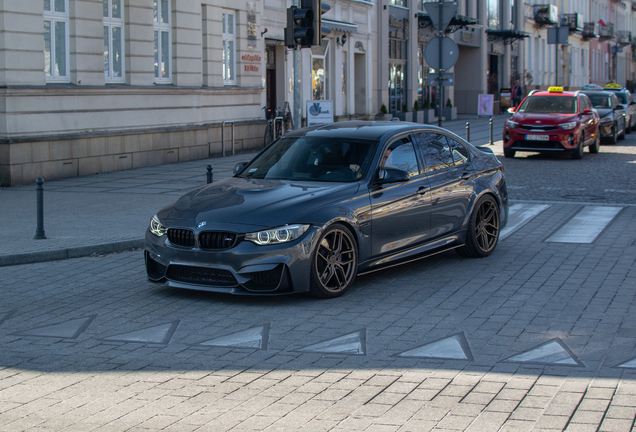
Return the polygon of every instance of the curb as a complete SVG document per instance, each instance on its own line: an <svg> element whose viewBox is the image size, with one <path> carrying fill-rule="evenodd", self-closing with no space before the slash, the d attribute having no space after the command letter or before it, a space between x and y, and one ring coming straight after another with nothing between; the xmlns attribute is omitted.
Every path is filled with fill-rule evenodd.
<svg viewBox="0 0 636 432"><path fill-rule="evenodd" d="M85 257L94 254L101 254L126 251L127 250L144 247L145 239L139 239L93 245L49 251L28 253L12 255L0 256L0 267L52 261L74 258Z"/></svg>

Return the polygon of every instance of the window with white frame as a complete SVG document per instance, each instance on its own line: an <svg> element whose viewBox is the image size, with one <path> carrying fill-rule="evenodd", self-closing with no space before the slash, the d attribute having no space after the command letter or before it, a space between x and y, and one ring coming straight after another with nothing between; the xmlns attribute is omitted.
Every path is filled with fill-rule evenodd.
<svg viewBox="0 0 636 432"><path fill-rule="evenodd" d="M170 4L169 0L153 0L154 24L154 61L155 83L172 83L171 57L171 33Z"/></svg>
<svg viewBox="0 0 636 432"><path fill-rule="evenodd" d="M69 82L69 41L68 24L69 20L68 9L68 0L43 0L44 10L44 33L43 31L45 45L44 49L45 61L46 82Z"/></svg>
<svg viewBox="0 0 636 432"><path fill-rule="evenodd" d="M236 27L235 18L235 12L225 11L222 14L222 32L223 52L222 56L223 70L222 75L224 84L228 85L232 85L236 83L236 61L235 57L236 49L236 40L235 31Z"/></svg>
<svg viewBox="0 0 636 432"><path fill-rule="evenodd" d="M124 0L103 0L103 15L104 49L104 73L106 82L124 82L124 22L122 5Z"/></svg>

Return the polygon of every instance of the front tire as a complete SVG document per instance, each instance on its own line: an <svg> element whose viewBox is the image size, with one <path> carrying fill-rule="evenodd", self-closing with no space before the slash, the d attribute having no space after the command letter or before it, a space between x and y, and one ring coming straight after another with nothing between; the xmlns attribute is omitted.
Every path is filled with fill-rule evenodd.
<svg viewBox="0 0 636 432"><path fill-rule="evenodd" d="M589 148L589 152L592 154L596 154L599 152L600 146L600 135L597 131L596 138L594 144L590 145Z"/></svg>
<svg viewBox="0 0 636 432"><path fill-rule="evenodd" d="M509 158L514 158L516 152L515 151L515 150L510 149L506 147L505 146L503 150L504 152L504 157Z"/></svg>
<svg viewBox="0 0 636 432"><path fill-rule="evenodd" d="M326 229L321 236L312 255L312 261L310 277L310 295L321 298L332 298L340 296L346 292L353 283L357 274L358 258L357 247L352 233L343 224L334 224Z"/></svg>
<svg viewBox="0 0 636 432"><path fill-rule="evenodd" d="M613 134L609 141L610 144L616 144L618 139L618 125L619 124L615 123L613 129Z"/></svg>
<svg viewBox="0 0 636 432"><path fill-rule="evenodd" d="M584 151L584 136L581 134L579 141L577 146L572 153L572 159L582 159Z"/></svg>
<svg viewBox="0 0 636 432"><path fill-rule="evenodd" d="M624 140L625 138L625 124L624 122L623 127L621 134L618 137L619 140Z"/></svg>
<svg viewBox="0 0 636 432"><path fill-rule="evenodd" d="M476 204L469 220L468 229L466 236L466 244L460 248L456 249L458 253L466 257L485 257L490 255L494 250L498 242L500 228L499 208L494 198L490 195L484 195Z"/></svg>

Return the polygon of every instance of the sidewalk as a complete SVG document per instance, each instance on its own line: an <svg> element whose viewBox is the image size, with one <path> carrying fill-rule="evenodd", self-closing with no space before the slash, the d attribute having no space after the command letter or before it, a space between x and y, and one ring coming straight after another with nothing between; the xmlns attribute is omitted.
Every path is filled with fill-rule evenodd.
<svg viewBox="0 0 636 432"><path fill-rule="evenodd" d="M250 159L254 153L214 158L101 174L44 182L44 228L47 240L34 240L36 225L36 196L34 184L0 189L2 243L0 247L0 266L14 265L62 259L121 251L143 246L143 237L150 219L157 211L188 191L206 183L206 166L210 164L213 168L214 182L232 176L232 169L236 163ZM472 115L460 115L456 121L445 121L442 126L466 138L466 122L470 122L472 143L476 145L489 145L489 118ZM501 133L507 114L493 116L494 149L499 155L501 144Z"/></svg>

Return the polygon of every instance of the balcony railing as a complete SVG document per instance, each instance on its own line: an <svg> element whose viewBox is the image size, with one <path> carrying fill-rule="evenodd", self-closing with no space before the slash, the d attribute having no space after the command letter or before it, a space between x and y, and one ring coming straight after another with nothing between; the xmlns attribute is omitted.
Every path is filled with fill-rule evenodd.
<svg viewBox="0 0 636 432"><path fill-rule="evenodd" d="M596 29L597 23L593 22L586 22L583 27L582 34L583 38L588 39L598 38L597 30Z"/></svg>
<svg viewBox="0 0 636 432"><path fill-rule="evenodd" d="M562 25L568 26L570 32L581 31L584 25L583 22L583 16L578 13L573 13L569 14L563 14Z"/></svg>
<svg viewBox="0 0 636 432"><path fill-rule="evenodd" d="M558 24L558 10L556 6L548 4L546 5L534 5L534 19L536 24L541 26L554 25Z"/></svg>
<svg viewBox="0 0 636 432"><path fill-rule="evenodd" d="M604 40L610 39L614 38L614 25L613 23L609 23L605 26L600 25L599 28L599 39Z"/></svg>
<svg viewBox="0 0 636 432"><path fill-rule="evenodd" d="M620 30L618 31L617 32L617 43L620 45L630 45L632 41L632 36L631 31L624 30Z"/></svg>

